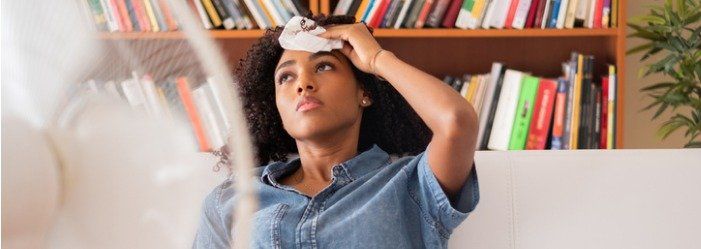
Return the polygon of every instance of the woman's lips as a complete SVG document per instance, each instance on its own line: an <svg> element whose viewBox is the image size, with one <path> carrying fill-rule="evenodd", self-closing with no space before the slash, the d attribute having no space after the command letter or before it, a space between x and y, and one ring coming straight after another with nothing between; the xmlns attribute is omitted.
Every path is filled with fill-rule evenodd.
<svg viewBox="0 0 701 249"><path fill-rule="evenodd" d="M308 102L303 104L298 108L299 113L300 112L302 112L314 109L322 105L312 102Z"/></svg>

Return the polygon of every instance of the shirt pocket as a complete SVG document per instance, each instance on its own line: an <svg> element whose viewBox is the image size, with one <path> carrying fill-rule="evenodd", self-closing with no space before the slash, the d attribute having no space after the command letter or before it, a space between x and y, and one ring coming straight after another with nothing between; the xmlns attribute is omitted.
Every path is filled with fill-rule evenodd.
<svg viewBox="0 0 701 249"><path fill-rule="evenodd" d="M289 207L289 205L280 203L262 209L256 212L254 216L254 224L255 230L253 244L253 248L281 248L281 222Z"/></svg>

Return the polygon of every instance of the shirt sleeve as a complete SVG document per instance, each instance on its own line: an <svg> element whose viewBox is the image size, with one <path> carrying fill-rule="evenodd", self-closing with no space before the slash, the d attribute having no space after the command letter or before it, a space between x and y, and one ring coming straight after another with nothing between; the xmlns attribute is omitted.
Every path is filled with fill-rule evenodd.
<svg viewBox="0 0 701 249"><path fill-rule="evenodd" d="M480 199L477 173L474 162L466 180L455 198L454 202L451 202L439 183L429 164L427 150L417 156L418 164L416 169L418 176L418 195L419 205L424 207L431 217L443 226L449 233L464 221L467 217L476 207Z"/></svg>
<svg viewBox="0 0 701 249"><path fill-rule="evenodd" d="M230 181L228 180L218 186L209 194L207 196L203 202L200 221L199 225L192 248L195 249L204 249L217 248L226 249L230 248L229 241L229 235L230 233L225 224L221 209L221 198L223 194L223 189L230 185Z"/></svg>

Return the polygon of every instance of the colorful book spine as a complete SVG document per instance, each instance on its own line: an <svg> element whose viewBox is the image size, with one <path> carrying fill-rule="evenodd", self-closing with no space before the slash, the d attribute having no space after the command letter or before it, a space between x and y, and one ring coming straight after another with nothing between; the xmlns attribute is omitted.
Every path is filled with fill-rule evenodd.
<svg viewBox="0 0 701 249"><path fill-rule="evenodd" d="M507 69L505 73L503 83L500 94L490 135L489 142L487 147L492 150L499 150L503 151L508 150L512 130L521 87L521 80L524 74L515 70Z"/></svg>
<svg viewBox="0 0 701 249"><path fill-rule="evenodd" d="M578 149L579 130L580 122L581 98L580 100L582 86L583 62L584 56L578 53L577 60L577 69L573 86L572 102L568 103L572 105L572 116L570 124L569 149Z"/></svg>
<svg viewBox="0 0 701 249"><path fill-rule="evenodd" d="M522 84L513 125L509 142L509 150L524 150L532 116L533 115L534 103L539 83L539 78L529 75L523 76Z"/></svg>
<svg viewBox="0 0 701 249"><path fill-rule="evenodd" d="M176 79L177 89L190 123L192 126L196 136L200 151L210 151L212 147L210 143L207 138L206 132L203 126L203 122L195 104L189 84L187 77L179 77Z"/></svg>
<svg viewBox="0 0 701 249"><path fill-rule="evenodd" d="M541 150L545 149L553 113L553 107L556 96L558 82L548 79L541 79L538 88L533 110L533 114L528 133L525 149L530 150Z"/></svg>
<svg viewBox="0 0 701 249"><path fill-rule="evenodd" d="M599 149L607 149L608 127L608 77L603 75L601 83L601 101L600 99L601 107L601 113L599 127L600 125L600 133Z"/></svg>
<svg viewBox="0 0 701 249"><path fill-rule="evenodd" d="M553 125L551 139L551 149L556 150L563 149L563 137L564 133L566 109L567 93L568 89L567 84L567 80L564 78L558 78L558 84L557 91L555 99L555 106L553 120Z"/></svg>
<svg viewBox="0 0 701 249"><path fill-rule="evenodd" d="M609 75L608 76L608 109L607 126L609 127L607 130L607 149L612 149L616 148L615 138L616 130L616 111L617 99L616 95L617 89L617 83L616 70L614 65L609 65L608 68Z"/></svg>

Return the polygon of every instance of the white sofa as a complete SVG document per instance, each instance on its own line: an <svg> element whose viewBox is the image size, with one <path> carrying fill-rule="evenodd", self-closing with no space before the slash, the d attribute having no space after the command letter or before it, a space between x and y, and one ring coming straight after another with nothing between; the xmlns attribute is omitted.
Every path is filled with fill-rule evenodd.
<svg viewBox="0 0 701 249"><path fill-rule="evenodd" d="M448 248L493 249L592 248L701 248L701 149L680 149L676 150L549 151L477 152L476 163L479 180L481 199L476 209L453 233Z"/></svg>

